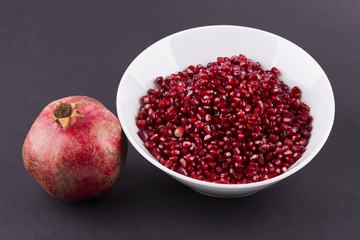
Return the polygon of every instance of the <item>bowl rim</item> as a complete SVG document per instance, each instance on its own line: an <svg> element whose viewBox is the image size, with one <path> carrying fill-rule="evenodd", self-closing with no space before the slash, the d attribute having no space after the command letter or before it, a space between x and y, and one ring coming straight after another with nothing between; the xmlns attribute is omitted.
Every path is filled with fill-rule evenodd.
<svg viewBox="0 0 360 240"><path fill-rule="evenodd" d="M207 187L222 189L247 189L253 187L259 187L273 184L290 176L304 167L317 155L326 142L329 136L333 126L335 117L335 103L334 94L329 80L325 72L314 58L302 48L294 43L284 38L273 33L255 28L235 25L206 25L208 26L203 26L186 29L169 35L153 43L144 50L129 64L122 77L117 91L116 106L118 117L125 134L135 149L149 162L172 177L176 178L180 178L182 182L186 182L192 185L200 185ZM200 31L206 29L220 29L223 28L228 28L239 29L247 31L254 31L277 38L301 50L308 57L312 59L325 77L328 84L331 95L331 105L333 110L331 113L329 126L323 134L318 144L310 154L296 166L281 174L273 178L252 183L238 184L225 184L209 182L192 178L181 174L166 167L154 158L149 152L142 149L131 135L129 130L125 123L125 120L120 113L120 107L118 101L120 98L120 90L125 87L123 79L124 79L132 65L148 51L154 46L157 45L174 37L194 31Z"/></svg>

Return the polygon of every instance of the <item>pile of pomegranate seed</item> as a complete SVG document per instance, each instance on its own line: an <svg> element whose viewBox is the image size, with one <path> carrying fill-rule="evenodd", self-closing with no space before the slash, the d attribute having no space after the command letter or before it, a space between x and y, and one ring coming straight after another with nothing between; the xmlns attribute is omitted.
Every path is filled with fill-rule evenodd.
<svg viewBox="0 0 360 240"><path fill-rule="evenodd" d="M300 101L301 93L298 87L290 88L278 78L279 72L275 67L268 71L263 70L258 62L254 62L242 55L226 58L219 57L216 62L208 63L206 67L201 65L189 66L186 70L166 77L157 77L156 81L160 88L148 90L148 94L141 98L142 105L136 119L136 124L139 129L138 134L151 154L164 166L183 175L209 182L228 184L252 183L272 178L286 172L289 167L301 157L310 137L312 118L309 114L310 109L308 105Z"/></svg>

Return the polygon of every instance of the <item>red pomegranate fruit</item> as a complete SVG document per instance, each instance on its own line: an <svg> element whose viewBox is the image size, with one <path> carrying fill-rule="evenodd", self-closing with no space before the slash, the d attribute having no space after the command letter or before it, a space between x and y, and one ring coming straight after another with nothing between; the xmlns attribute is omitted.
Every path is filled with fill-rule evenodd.
<svg viewBox="0 0 360 240"><path fill-rule="evenodd" d="M54 101L46 106L35 121L25 139L22 151L23 160L26 169L29 173L50 195L59 200L70 202L78 202L102 195L111 190L118 181L123 169L127 153L127 140L116 116L112 113L98 101L92 98L84 96L71 96Z"/></svg>

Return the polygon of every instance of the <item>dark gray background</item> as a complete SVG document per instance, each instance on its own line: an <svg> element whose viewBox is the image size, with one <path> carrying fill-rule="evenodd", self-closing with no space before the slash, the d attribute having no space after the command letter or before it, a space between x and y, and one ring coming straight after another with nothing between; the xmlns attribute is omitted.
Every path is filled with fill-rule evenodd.
<svg viewBox="0 0 360 240"><path fill-rule="evenodd" d="M360 47L360 0L318 1L266 1L144 1L27 1L0 1L0 104L1 110L0 221L0 239L360 239L360 192L359 137ZM288 179L268 189L249 197L236 199L219 199L203 196L177 182L156 169L145 160L130 146L125 171L119 184L105 196L82 203L74 204L63 203L53 199L30 177L23 166L21 154L22 144L27 132L42 108L54 99L77 94L95 97L116 114L115 98L118 84L126 68L139 53L154 42L168 35L184 29L212 24L229 24L253 27L272 32L286 38L302 47L317 60L329 77L334 91L336 103L336 117L332 133L323 149L309 165Z"/></svg>

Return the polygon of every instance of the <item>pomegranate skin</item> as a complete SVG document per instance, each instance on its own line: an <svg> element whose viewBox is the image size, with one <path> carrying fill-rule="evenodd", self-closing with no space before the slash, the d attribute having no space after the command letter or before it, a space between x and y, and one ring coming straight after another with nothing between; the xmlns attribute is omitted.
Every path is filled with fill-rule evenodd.
<svg viewBox="0 0 360 240"><path fill-rule="evenodd" d="M33 124L26 137L22 151L24 166L29 173L50 195L59 200L69 202L75 202L82 201L102 195L111 190L119 180L124 167L127 151L127 139L123 132L117 117L98 101L92 98L84 96L72 96L56 100L47 105L39 115ZM71 118L69 125L65 130L58 122L51 122L50 115L53 110L60 102L66 103L83 102L83 105L76 107L86 118Z"/></svg>

